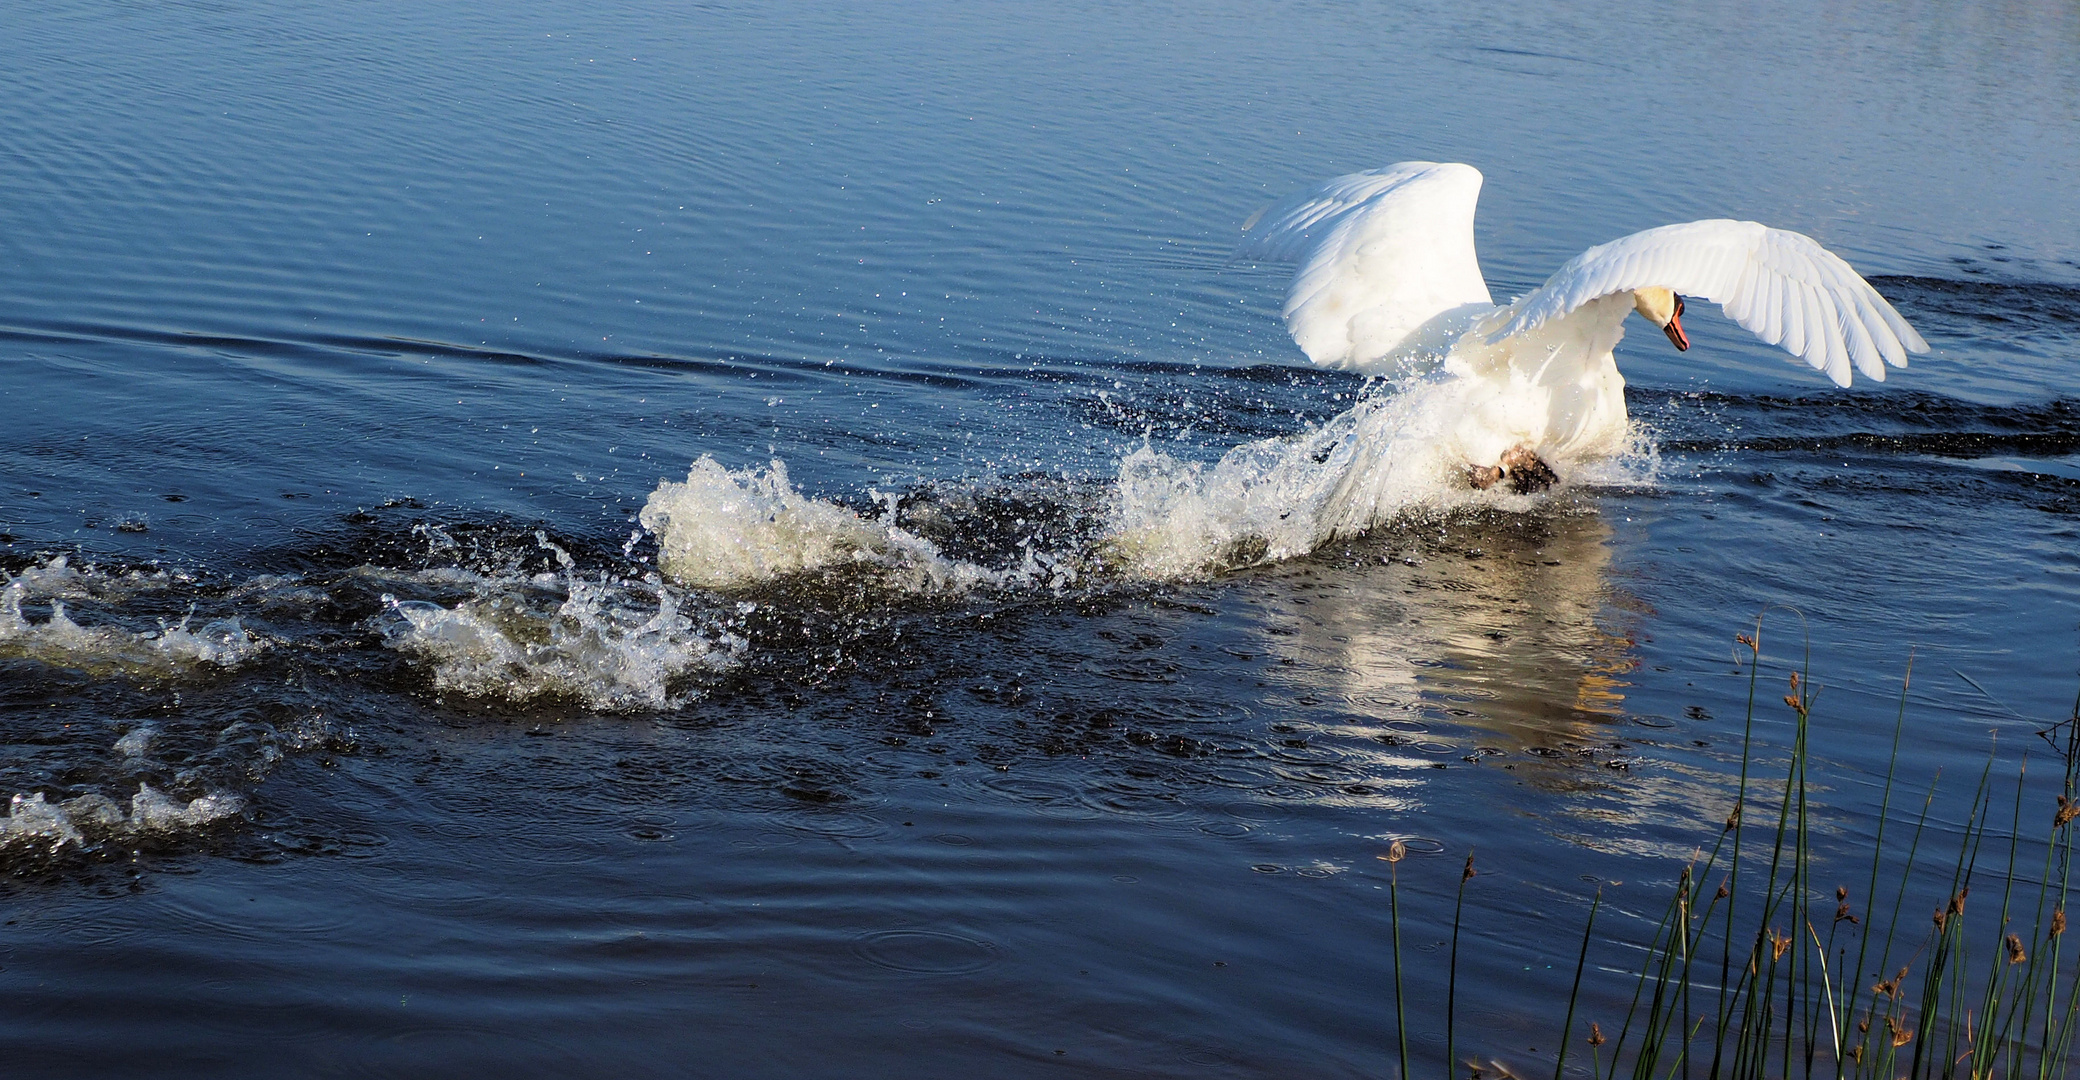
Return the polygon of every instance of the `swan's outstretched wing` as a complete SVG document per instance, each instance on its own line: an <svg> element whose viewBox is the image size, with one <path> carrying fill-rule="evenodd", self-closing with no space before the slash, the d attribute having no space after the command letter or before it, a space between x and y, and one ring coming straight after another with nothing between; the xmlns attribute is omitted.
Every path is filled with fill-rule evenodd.
<svg viewBox="0 0 2080 1080"><path fill-rule="evenodd" d="M1340 177L1272 204L1247 221L1237 257L1263 261L1299 261L1283 313L1290 332L1310 360L1320 366L1379 370L1392 358L1420 349L1443 347L1465 326L1469 312L1484 311L1493 303L1478 268L1473 239L1473 217L1483 176L1468 165L1408 161L1379 170Z"/></svg>
<svg viewBox="0 0 2080 1080"><path fill-rule="evenodd" d="M1718 303L1730 318L1771 344L1780 344L1843 387L1851 382L1851 364L1866 377L1882 382L1885 362L1904 368L1908 353L1928 352L1928 345L1875 289L1841 259L1804 234L1732 220L1705 220L1650 229L1590 249L1571 260L1538 289L1517 303L1514 316L1488 340L1496 341L1566 315L1596 298L1639 288L1662 287Z"/></svg>

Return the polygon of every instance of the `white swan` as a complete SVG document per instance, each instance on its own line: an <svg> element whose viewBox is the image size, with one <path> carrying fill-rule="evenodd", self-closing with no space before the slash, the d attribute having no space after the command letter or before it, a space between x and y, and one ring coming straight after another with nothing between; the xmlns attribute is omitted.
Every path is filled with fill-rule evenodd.
<svg viewBox="0 0 2080 1080"><path fill-rule="evenodd" d="M1478 488L1507 479L1519 491L1542 489L1556 478L1546 461L1573 462L1622 450L1628 428L1623 383L1612 356L1628 313L1636 310L1661 329L1679 351L1690 347L1680 321L1684 294L1717 302L1735 322L1806 360L1841 387L1850 384L1852 366L1873 381L1929 346L1846 262L1802 234L1734 220L1705 220L1650 229L1591 248L1572 259L1537 289L1506 306L1494 306L1476 259L1472 224L1483 175L1471 165L1407 162L1337 178L1274 203L1246 221L1239 258L1299 262L1283 313L1292 336L1314 364L1375 374L1391 373L1410 360L1441 355L1455 382L1459 411L1440 450L1463 461Z"/></svg>

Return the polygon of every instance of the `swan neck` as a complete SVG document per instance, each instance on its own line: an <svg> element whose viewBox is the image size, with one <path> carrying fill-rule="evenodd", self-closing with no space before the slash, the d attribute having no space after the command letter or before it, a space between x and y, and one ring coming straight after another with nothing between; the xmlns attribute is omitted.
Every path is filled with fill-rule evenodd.
<svg viewBox="0 0 2080 1080"><path fill-rule="evenodd" d="M1633 290L1634 305L1639 314L1658 327L1666 327L1676 314L1676 299L1672 290L1664 287L1648 287Z"/></svg>

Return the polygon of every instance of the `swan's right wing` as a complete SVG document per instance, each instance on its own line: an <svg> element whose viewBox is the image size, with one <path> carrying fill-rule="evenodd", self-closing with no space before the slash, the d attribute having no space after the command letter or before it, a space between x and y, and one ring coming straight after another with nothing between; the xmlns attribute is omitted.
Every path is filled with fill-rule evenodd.
<svg viewBox="0 0 2080 1080"><path fill-rule="evenodd" d="M1596 298L1636 289L1658 286L1718 303L1729 318L1771 344L1780 344L1843 387L1851 382L1851 365L1869 379L1883 381L1885 363L1904 368L1908 353L1928 352L1928 345L1876 290L1842 259L1803 234L1742 221L1705 220L1650 229L1592 248L1571 260L1542 285L1515 305L1513 318L1489 339L1498 340L1564 316Z"/></svg>
<svg viewBox="0 0 2080 1080"><path fill-rule="evenodd" d="M1484 311L1493 303L1478 268L1473 239L1473 217L1483 177L1468 165L1408 161L1379 170L1343 176L1280 200L1249 218L1237 256L1255 261L1299 261L1283 313L1291 334L1311 361L1321 366L1376 371L1389 369L1391 360L1419 349L1447 346L1471 313Z"/></svg>

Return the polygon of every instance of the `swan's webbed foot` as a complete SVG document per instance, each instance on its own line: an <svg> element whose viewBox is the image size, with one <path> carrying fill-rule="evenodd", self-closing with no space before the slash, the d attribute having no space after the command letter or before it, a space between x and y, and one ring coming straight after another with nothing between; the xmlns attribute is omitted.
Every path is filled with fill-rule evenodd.
<svg viewBox="0 0 2080 1080"><path fill-rule="evenodd" d="M1487 490L1502 482L1516 494L1531 494L1546 490L1558 482L1558 475L1528 447L1518 446L1504 453L1498 466L1481 467L1477 466L1468 467L1468 481L1476 490Z"/></svg>

